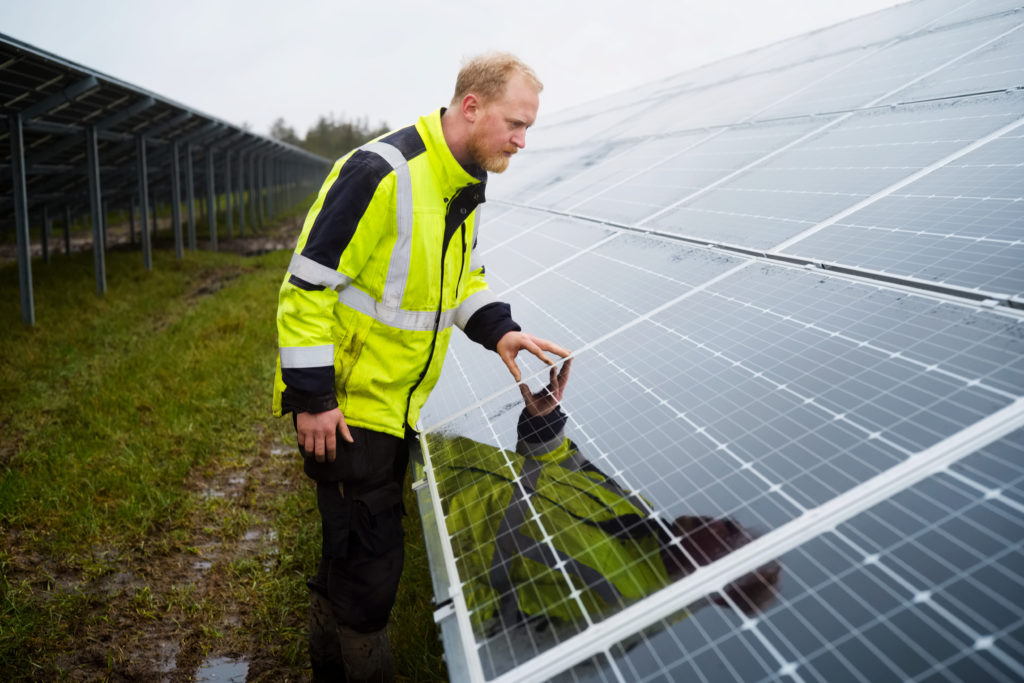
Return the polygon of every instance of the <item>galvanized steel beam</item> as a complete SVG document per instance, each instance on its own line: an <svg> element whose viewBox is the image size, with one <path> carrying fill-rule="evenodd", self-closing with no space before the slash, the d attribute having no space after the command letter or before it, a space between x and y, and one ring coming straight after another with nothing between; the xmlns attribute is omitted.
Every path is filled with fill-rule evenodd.
<svg viewBox="0 0 1024 683"><path fill-rule="evenodd" d="M99 87L99 83L95 75L89 75L64 89L47 97L40 101L22 110L23 122L40 115L60 110L84 95Z"/></svg>
<svg viewBox="0 0 1024 683"><path fill-rule="evenodd" d="M164 133L179 126L194 116L191 112L186 111L157 125L141 132L145 136L150 139L160 138Z"/></svg>
<svg viewBox="0 0 1024 683"><path fill-rule="evenodd" d="M258 224L261 229L264 225L265 217L266 187L265 169L266 161L266 157L260 157L257 167L258 205Z"/></svg>
<svg viewBox="0 0 1024 683"><path fill-rule="evenodd" d="M224 176L225 182L225 189L224 193L225 201L225 216L227 236L229 240L233 237L232 218L232 194L231 171L231 152L225 152Z"/></svg>
<svg viewBox="0 0 1024 683"><path fill-rule="evenodd" d="M97 132L93 126L86 127L86 139L88 182L89 188L88 192L93 231L93 244L95 277L97 294L101 295L106 293L105 259L103 227L101 184L98 153Z"/></svg>
<svg viewBox="0 0 1024 683"><path fill-rule="evenodd" d="M24 124L24 129L38 132L68 136L77 136L82 134L87 127L95 127L76 124L68 124L49 121L37 120ZM132 135L110 131L98 130L97 134L100 139L109 140L120 142L128 142L132 140Z"/></svg>
<svg viewBox="0 0 1024 683"><path fill-rule="evenodd" d="M249 195L249 211L251 218L251 222L255 228L258 226L258 221L256 208L255 168L255 154L250 154L248 161L247 184Z"/></svg>
<svg viewBox="0 0 1024 683"><path fill-rule="evenodd" d="M206 153L207 216L210 234L210 250L217 251L217 233L215 184L213 152L212 148L207 148Z"/></svg>
<svg viewBox="0 0 1024 683"><path fill-rule="evenodd" d="M18 263L20 299L23 323L34 326L35 318L32 282L28 211L22 119L21 114L14 114L9 117L9 134L11 147L13 198L15 221L16 247Z"/></svg>
<svg viewBox="0 0 1024 683"><path fill-rule="evenodd" d="M239 220L239 235L244 237L245 231L245 200L244 189L245 185L244 176L245 163L244 156L244 152L239 151L238 178L238 194Z"/></svg>
<svg viewBox="0 0 1024 683"><path fill-rule="evenodd" d="M149 213L149 203L148 170L146 148L146 139L142 136L138 136L137 141L138 171L138 194L141 214L144 218L141 233L143 263L146 270L152 270L152 258L151 235L145 223L145 218ZM134 205L132 206L133 214L132 222L134 226Z"/></svg>
<svg viewBox="0 0 1024 683"><path fill-rule="evenodd" d="M196 251L195 200L194 175L192 145L191 143L185 143L186 183L186 207L188 215L188 247L190 251Z"/></svg>
<svg viewBox="0 0 1024 683"><path fill-rule="evenodd" d="M156 100L149 95L138 100L134 103L124 109L120 110L95 124L99 130L103 130L115 126L132 117L156 105Z"/></svg>
<svg viewBox="0 0 1024 683"><path fill-rule="evenodd" d="M183 241L181 219L181 203L180 170L179 160L180 154L179 145L176 141L172 143L171 162L171 200L172 222L176 256L179 260L183 258Z"/></svg>

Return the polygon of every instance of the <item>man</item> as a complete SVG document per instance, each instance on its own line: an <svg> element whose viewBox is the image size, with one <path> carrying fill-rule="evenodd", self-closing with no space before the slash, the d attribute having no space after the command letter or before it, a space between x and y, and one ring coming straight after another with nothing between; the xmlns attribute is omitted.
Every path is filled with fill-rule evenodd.
<svg viewBox="0 0 1024 683"><path fill-rule="evenodd" d="M750 542L754 536L732 520L686 515L664 525L655 520L645 499L623 488L585 458L565 435L566 415L559 406L568 380L571 361L565 361L559 374L552 368L547 388L532 394L524 383L520 385L525 404L518 423L518 440L515 453L460 437L430 434L428 447L464 594L478 636L507 632L525 623L538 630L550 625L579 624L586 614L603 615L622 608ZM770 562L727 585L722 595L711 596L706 602L735 607L752 616L773 600L780 570L778 563Z"/></svg>
<svg viewBox="0 0 1024 683"><path fill-rule="evenodd" d="M487 288L477 249L477 206L483 202L487 172L503 172L516 151L525 147L526 131L536 118L541 84L532 70L510 54L491 54L469 61L460 72L450 108L442 108L337 160L308 214L280 292L278 318L280 357L275 383L274 414L292 413L306 473L315 480L324 538L319 573L308 582L312 591L311 623L334 617L338 622L344 666L350 681L391 677L386 627L402 570L401 485L407 465L406 436L414 432L421 408L438 378L454 323L475 341L497 352L517 381L522 377L514 359L524 349L551 365L547 351L566 357L568 350L525 333L512 319L509 306L496 300ZM310 631L315 674L338 664L315 650L325 645Z"/></svg>

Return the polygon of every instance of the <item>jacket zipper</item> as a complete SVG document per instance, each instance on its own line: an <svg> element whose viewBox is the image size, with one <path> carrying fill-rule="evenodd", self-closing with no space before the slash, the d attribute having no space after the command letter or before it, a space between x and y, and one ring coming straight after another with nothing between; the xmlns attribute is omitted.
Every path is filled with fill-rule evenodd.
<svg viewBox="0 0 1024 683"><path fill-rule="evenodd" d="M445 262L448 245L450 244L450 238L446 235L442 245L439 300L434 322L432 338L427 360L416 382L411 389L407 398L407 406L405 416L405 426L406 432L418 433L410 423L409 418L412 398L426 376L433 358L444 302L444 292ZM465 263L465 248L466 244L465 227L465 220L459 226L462 242L461 261L458 280L456 286L457 293ZM461 190L453 195L449 206L453 206Z"/></svg>

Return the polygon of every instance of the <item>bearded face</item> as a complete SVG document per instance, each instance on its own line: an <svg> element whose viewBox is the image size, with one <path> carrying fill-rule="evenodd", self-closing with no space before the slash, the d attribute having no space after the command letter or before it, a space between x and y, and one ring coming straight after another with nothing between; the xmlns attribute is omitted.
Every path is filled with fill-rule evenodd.
<svg viewBox="0 0 1024 683"><path fill-rule="evenodd" d="M501 144L495 148L495 144L487 139L483 131L475 130L467 142L469 152L475 162L489 173L501 173L506 170L512 157L519 149L510 143Z"/></svg>
<svg viewBox="0 0 1024 683"><path fill-rule="evenodd" d="M478 100L478 109L466 142L468 152L473 160L488 172L501 173L508 167L511 157L526 145L526 131L534 122L539 104L538 93L534 85L520 74L515 74L508 82L502 95L487 101Z"/></svg>

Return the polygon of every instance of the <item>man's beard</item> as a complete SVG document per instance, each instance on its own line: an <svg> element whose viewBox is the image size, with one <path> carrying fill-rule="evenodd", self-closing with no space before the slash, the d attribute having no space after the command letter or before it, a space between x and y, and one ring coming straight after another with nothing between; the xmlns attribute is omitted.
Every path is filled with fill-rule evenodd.
<svg viewBox="0 0 1024 683"><path fill-rule="evenodd" d="M490 173L503 173L507 168L510 161L510 156L505 155L504 151L500 151L492 155L488 155L483 150L478 138L471 136L467 143L469 152L474 161L486 171Z"/></svg>

